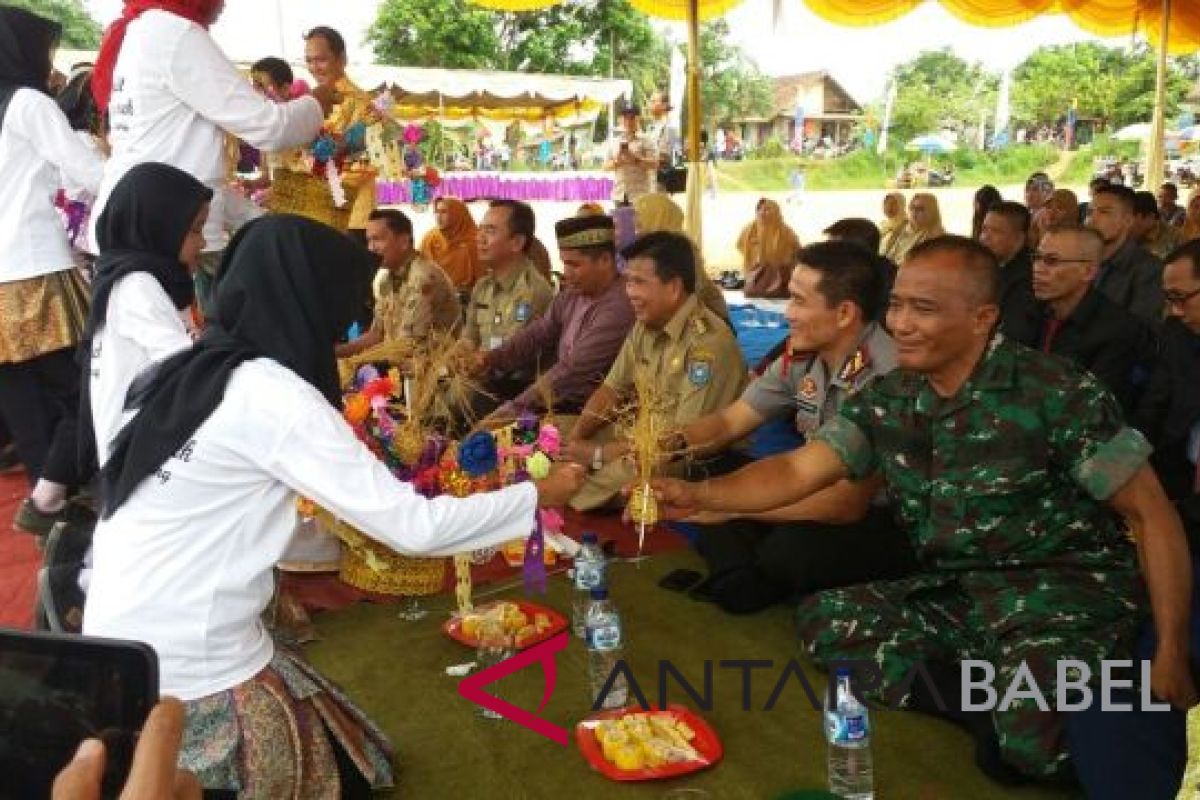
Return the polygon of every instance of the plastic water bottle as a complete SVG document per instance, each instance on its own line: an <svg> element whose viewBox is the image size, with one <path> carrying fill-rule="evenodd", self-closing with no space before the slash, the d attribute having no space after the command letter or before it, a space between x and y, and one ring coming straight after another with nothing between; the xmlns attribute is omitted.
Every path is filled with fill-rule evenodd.
<svg viewBox="0 0 1200 800"><path fill-rule="evenodd" d="M593 589L607 586L606 575L606 558L599 545L597 534L593 532L585 532L582 536L582 546L575 559L574 566L574 594L572 612L572 627L574 635L582 639L585 635L587 613L592 601L591 593Z"/></svg>
<svg viewBox="0 0 1200 800"><path fill-rule="evenodd" d="M868 709L853 695L849 669L838 669L836 675L836 689L826 700L825 724L828 747L828 779L830 792L848 800L870 800L874 797Z"/></svg>
<svg viewBox="0 0 1200 800"><path fill-rule="evenodd" d="M592 590L592 601L587 614L586 641L588 653L589 696L594 708L617 663L623 656L623 632L619 614L615 606L608 598L608 588L600 587ZM628 693L628 685L624 674L617 674L603 699L602 707L607 709L620 708L626 705Z"/></svg>
<svg viewBox="0 0 1200 800"><path fill-rule="evenodd" d="M482 625L479 634L476 658L476 671L483 671L500 663L514 655L512 637L506 633L502 624L497 620L488 620ZM502 714L479 705L478 710L479 715L487 719L503 719ZM502 679L489 684L489 693L502 698L502 685L506 679Z"/></svg>

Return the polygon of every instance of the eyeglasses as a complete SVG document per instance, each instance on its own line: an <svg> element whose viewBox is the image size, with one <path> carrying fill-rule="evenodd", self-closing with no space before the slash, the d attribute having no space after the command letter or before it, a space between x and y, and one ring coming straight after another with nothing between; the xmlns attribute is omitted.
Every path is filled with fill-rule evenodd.
<svg viewBox="0 0 1200 800"><path fill-rule="evenodd" d="M1182 306L1190 300L1200 294L1200 287L1189 292L1184 293L1170 292L1164 293L1164 299L1167 305L1177 307Z"/></svg>
<svg viewBox="0 0 1200 800"><path fill-rule="evenodd" d="M1053 254L1047 253L1035 252L1032 257L1033 262L1042 261L1047 267L1054 268L1061 264L1072 263L1093 263L1091 259L1075 259L1063 258Z"/></svg>

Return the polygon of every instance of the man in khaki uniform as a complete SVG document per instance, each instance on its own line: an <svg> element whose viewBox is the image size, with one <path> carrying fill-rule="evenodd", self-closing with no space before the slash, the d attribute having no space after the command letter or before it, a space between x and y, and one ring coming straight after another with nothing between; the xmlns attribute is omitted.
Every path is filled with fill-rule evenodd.
<svg viewBox="0 0 1200 800"><path fill-rule="evenodd" d="M367 223L368 248L383 260L374 282L375 314L371 328L362 336L335 349L338 357L353 356L382 342L426 337L436 331L452 332L459 323L460 306L455 289L441 268L421 256L414 247L411 221L400 211L393 209L379 209L371 213Z"/></svg>
<svg viewBox="0 0 1200 800"><path fill-rule="evenodd" d="M535 222L531 207L519 201L499 200L492 202L479 227L478 240L480 259L486 272L473 289L468 306L462 337L474 347L486 351L496 349L526 324L542 314L553 298L553 289L525 253L532 239Z"/></svg>
<svg viewBox="0 0 1200 800"><path fill-rule="evenodd" d="M497 349L532 321L542 316L553 299L553 289L528 256L527 251L532 242L536 223L533 210L527 203L511 200L496 200L491 203L479 226L477 237L480 261L486 272L476 283L467 306L464 326L460 340L476 350L480 361L486 353ZM484 416L498 404L526 388L533 379L533 371L525 369L508 370L490 369L481 379L486 396L473 403L476 416Z"/></svg>
<svg viewBox="0 0 1200 800"><path fill-rule="evenodd" d="M731 328L695 297L695 252L688 238L680 234L661 232L639 238L622 252L628 264L625 275L626 289L637 320L601 387L589 399L569 435L566 456L591 467L593 471L570 504L580 511L608 504L633 477L632 466L622 458L628 450L627 443L612 441L611 413L633 397L636 381L644 375L653 375L667 426L680 426L724 407L738 399L748 373ZM668 468L679 471L680 464Z"/></svg>

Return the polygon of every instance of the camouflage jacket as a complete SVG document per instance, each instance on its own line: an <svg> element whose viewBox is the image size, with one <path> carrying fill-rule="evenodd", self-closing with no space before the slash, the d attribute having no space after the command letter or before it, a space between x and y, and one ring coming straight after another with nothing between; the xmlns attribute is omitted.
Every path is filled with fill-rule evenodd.
<svg viewBox="0 0 1200 800"><path fill-rule="evenodd" d="M1126 572L1134 568L1134 549L1117 515L1104 503L1145 463L1152 448L1141 435L1124 424L1116 401L1093 377L1058 359L996 337L970 378L954 397L940 398L922 375L897 369L846 399L838 415L813 435L833 448L855 479L880 471L922 563L935 570L988 570L1056 566Z"/></svg>

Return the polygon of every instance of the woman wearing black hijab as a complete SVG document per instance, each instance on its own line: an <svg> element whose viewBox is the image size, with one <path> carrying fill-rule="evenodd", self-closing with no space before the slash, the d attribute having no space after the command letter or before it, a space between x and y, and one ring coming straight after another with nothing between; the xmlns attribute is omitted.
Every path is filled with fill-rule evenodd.
<svg viewBox="0 0 1200 800"><path fill-rule="evenodd" d="M65 513L68 490L90 477L81 473L77 455L76 426L79 383L73 356L86 317L87 291L75 266L62 223L52 203L62 174L91 191L97 190L103 168L73 132L48 91L52 54L61 30L59 25L22 9L0 5L0 173L3 177L4 202L0 206L0 411L12 433L34 491L15 515L15 526L42 535Z"/></svg>
<svg viewBox="0 0 1200 800"><path fill-rule="evenodd" d="M82 445L94 445L101 464L107 460L109 446L122 425L126 394L135 377L151 364L192 345L189 312L194 299L193 271L197 268L212 191L189 174L166 164L149 163L135 166L118 182L96 226L100 254L92 287L92 305L82 344L83 394L80 415L83 428Z"/></svg>
<svg viewBox="0 0 1200 800"><path fill-rule="evenodd" d="M426 499L392 476L356 437L341 417L334 344L363 300L355 284L343 278L366 253L334 230L297 216L270 216L246 225L228 247L216 284L216 311L198 342L145 373L130 390L130 404L138 413L122 430L102 471L103 512L94 537L94 570L85 613L84 633L149 642L160 658L160 691L183 699L189 713L180 765L196 774L206 789L241 791L246 796L290 796L302 781L306 796L325 797L392 784L389 741L340 691L294 654L275 648L260 619L272 595L272 569L289 543L296 522L295 495L305 495L361 531L408 555L440 556L493 545L528 535L537 504L554 505L569 499L583 480L578 467L557 468L547 480L470 497ZM267 749L251 746L263 740L276 744L276 730L293 730L291 741Z"/></svg>

